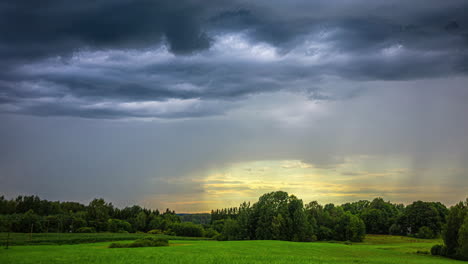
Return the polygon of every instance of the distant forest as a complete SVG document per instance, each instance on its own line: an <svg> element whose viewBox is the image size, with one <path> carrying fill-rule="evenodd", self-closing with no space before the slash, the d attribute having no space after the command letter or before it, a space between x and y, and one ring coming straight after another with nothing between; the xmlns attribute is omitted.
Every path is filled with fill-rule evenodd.
<svg viewBox="0 0 468 264"><path fill-rule="evenodd" d="M304 242L323 240L361 242L366 234L384 234L410 236L426 239L440 237L444 238L444 245L438 245L433 248L432 253L461 259L468 259L468 201L459 203L449 209L443 203L416 201L408 205L392 203L381 198L376 198L371 201L364 200L340 205L329 204L321 205L315 201L304 205L303 201L295 196L282 191L263 194L256 203L252 204L245 202L238 207L212 210L211 214L177 214L169 209L162 212L143 208L137 205L120 209L102 199L95 199L86 205L75 202L63 202L42 200L36 196L20 196L10 200L0 197L0 232L56 232L79 233L106 232L147 232L153 234L162 234L199 237L205 236L219 240L280 240Z"/></svg>

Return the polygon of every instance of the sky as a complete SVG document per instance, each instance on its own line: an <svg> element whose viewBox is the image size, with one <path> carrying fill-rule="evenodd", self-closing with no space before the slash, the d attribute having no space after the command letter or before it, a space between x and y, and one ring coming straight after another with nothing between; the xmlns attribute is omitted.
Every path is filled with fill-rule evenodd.
<svg viewBox="0 0 468 264"><path fill-rule="evenodd" d="M468 2L464 0L441 1L437 0L332 0L255 0L203 0L85 0L72 2L55 0L8 0L0 2L0 193L10 198L20 195L39 195L42 199L87 202L99 196L120 207L136 204L153 209L171 208L179 212L207 212L212 209L235 206L244 201L254 202L264 193L283 189L307 202L340 203L380 197L395 202L408 204L415 200L438 201L450 205L466 198L468 192Z"/></svg>

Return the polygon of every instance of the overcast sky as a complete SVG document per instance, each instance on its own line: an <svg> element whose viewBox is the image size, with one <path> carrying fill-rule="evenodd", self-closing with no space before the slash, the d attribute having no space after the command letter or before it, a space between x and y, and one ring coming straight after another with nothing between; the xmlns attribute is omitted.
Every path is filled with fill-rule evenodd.
<svg viewBox="0 0 468 264"><path fill-rule="evenodd" d="M55 0L7 0L0 3L0 193L10 198L20 194L35 194L45 199L87 202L99 196L119 206L138 204L151 208L170 208L180 212L202 212L225 206L236 206L243 201L254 201L265 192L284 190L297 195L306 202L312 201L341 203L380 196L394 202L408 203L416 200L441 201L449 205L466 198L468 193L468 2L464 0L441 1L437 0L318 1L238 0L201 1L189 0L85 0L72 2Z"/></svg>

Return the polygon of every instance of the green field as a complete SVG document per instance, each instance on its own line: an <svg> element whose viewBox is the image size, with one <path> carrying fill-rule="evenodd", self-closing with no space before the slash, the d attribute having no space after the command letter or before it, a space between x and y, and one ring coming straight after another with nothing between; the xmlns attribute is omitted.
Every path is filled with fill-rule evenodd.
<svg viewBox="0 0 468 264"><path fill-rule="evenodd" d="M76 244L100 242L114 241L133 240L147 236L149 234L141 233L81 233L83 234L76 233L72 234L64 233L33 233L32 235L25 233L11 233L9 245L57 245ZM173 236L161 235L157 235L157 237L166 238L172 240L207 240L207 238L200 238ZM7 238L7 233L0 233L0 244L4 245Z"/></svg>
<svg viewBox="0 0 468 264"><path fill-rule="evenodd" d="M429 251L431 246L441 241L435 240L424 240L405 237L391 236L379 236L369 235L363 243L355 243L351 244L322 242L305 243L276 241L228 241L224 242L196 240L170 240L171 246L167 247L147 248L121 248L113 249L107 248L109 242L68 245L36 245L14 246L7 250L0 248L0 263L137 263L204 263L218 263L223 264L240 263L319 263L323 264L340 263L367 263L371 264L416 263L434 264L439 263L463 263L463 262L417 253L419 251L425 252ZM64 234L70 238L75 234ZM90 234L97 237L103 234Z"/></svg>

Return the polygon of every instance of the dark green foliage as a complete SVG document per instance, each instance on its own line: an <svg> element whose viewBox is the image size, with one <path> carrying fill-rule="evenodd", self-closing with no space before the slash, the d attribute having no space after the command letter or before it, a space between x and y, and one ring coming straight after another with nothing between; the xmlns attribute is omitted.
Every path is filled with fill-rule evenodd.
<svg viewBox="0 0 468 264"><path fill-rule="evenodd" d="M138 231L142 231L146 232L147 230L147 216L145 212L141 211L142 212L139 212L133 221L134 223L134 228Z"/></svg>
<svg viewBox="0 0 468 264"><path fill-rule="evenodd" d="M443 245L434 245L431 249L431 253L432 255L436 255L445 256L446 254L446 247Z"/></svg>
<svg viewBox="0 0 468 264"><path fill-rule="evenodd" d="M443 223L445 222L445 217L441 217L443 214L443 210L439 208L439 204L429 202L417 201L409 205L405 208L404 213L399 219L399 223L403 228L409 234L415 235L422 227L427 227L432 230L435 236L441 233Z"/></svg>
<svg viewBox="0 0 468 264"><path fill-rule="evenodd" d="M88 222L90 226L94 227L98 232L102 231L106 231L107 227L107 221L110 217L110 214L113 209L113 208L112 204L110 204L106 203L103 199L93 199L95 200L91 201L87 209Z"/></svg>
<svg viewBox="0 0 468 264"><path fill-rule="evenodd" d="M208 238L213 238L218 236L219 234L220 236L220 233L216 231L216 230L212 228L209 228L205 230L204 236Z"/></svg>
<svg viewBox="0 0 468 264"><path fill-rule="evenodd" d="M463 224L468 212L468 199L465 203L461 202L450 208L447 218L446 223L443 234L444 243L447 248L447 255L452 257L456 256L459 246L459 231Z"/></svg>
<svg viewBox="0 0 468 264"><path fill-rule="evenodd" d="M442 232L445 245L442 248L437 246L433 247L432 254L437 255L441 255L463 260L468 260L468 198L465 202L461 202L451 207L449 211L445 223L446 221L443 232Z"/></svg>
<svg viewBox="0 0 468 264"><path fill-rule="evenodd" d="M255 238L261 240L265 240L280 239L287 240L286 236L288 232L287 227L288 229L287 223L280 223L279 230L275 230L272 224L275 218L281 217L278 215L286 215L289 213L287 212L288 194L285 192L279 191L265 194L260 197L258 202L253 206L253 214L257 218L254 224L255 232Z"/></svg>
<svg viewBox="0 0 468 264"><path fill-rule="evenodd" d="M219 239L242 239L308 241L319 240L362 241L365 233L384 234L407 235L429 238L433 238L439 235L447 213L446 207L440 203L418 201L406 207L401 204L395 204L385 201L381 198L377 198L370 202L363 200L338 206L333 204L327 204L323 206L314 201L304 206L301 200L293 195L289 195L285 192L279 191L262 195L257 202L252 205L245 203L238 208L231 208L212 211L212 219L211 228L221 233ZM229 218L229 237L223 227ZM234 234L232 230L238 230L239 234Z"/></svg>
<svg viewBox="0 0 468 264"><path fill-rule="evenodd" d="M422 226L415 235L415 237L424 239L428 239L435 238L436 235L435 234L433 230L426 226Z"/></svg>
<svg viewBox="0 0 468 264"><path fill-rule="evenodd" d="M401 226L398 224L395 223L390 226L388 234L389 233L391 235L404 235L404 231L403 231Z"/></svg>
<svg viewBox="0 0 468 264"><path fill-rule="evenodd" d="M149 234L163 234L163 231L159 229L153 229L147 232Z"/></svg>
<svg viewBox="0 0 468 264"><path fill-rule="evenodd" d="M146 247L155 247L168 246L169 244L168 239L164 238L150 237L146 237L139 239L131 243L113 243L109 245L109 248L127 248Z"/></svg>
<svg viewBox="0 0 468 264"><path fill-rule="evenodd" d="M225 220L223 219L219 220L217 220L212 223L211 226L211 227L219 233L221 233L223 230Z"/></svg>
<svg viewBox="0 0 468 264"><path fill-rule="evenodd" d="M347 239L353 242L362 242L364 238L366 233L365 226L364 222L358 217L354 215L352 215L347 229Z"/></svg>
<svg viewBox="0 0 468 264"><path fill-rule="evenodd" d="M468 260L468 214L465 218L463 223L459 230L458 237L458 247L456 253L459 258L464 260Z"/></svg>
<svg viewBox="0 0 468 264"><path fill-rule="evenodd" d="M337 240L344 241L361 242L365 235L365 225L363 221L358 217L346 211L340 218L335 228L335 239Z"/></svg>
<svg viewBox="0 0 468 264"><path fill-rule="evenodd" d="M96 231L94 227L82 227L78 229L77 228L76 233L96 233Z"/></svg>
<svg viewBox="0 0 468 264"><path fill-rule="evenodd" d="M317 235L318 240L332 240L334 237L334 231L331 229L325 226L319 226L318 230Z"/></svg>
<svg viewBox="0 0 468 264"><path fill-rule="evenodd" d="M181 222L191 222L196 224L200 224L204 225L212 223L211 222L211 214L207 213L201 213L199 214L178 214L179 218L180 218Z"/></svg>
<svg viewBox="0 0 468 264"><path fill-rule="evenodd" d="M132 226L127 222L123 220L115 219L109 219L108 221L108 225L107 230L111 232L119 232L124 231L129 232L132 230Z"/></svg>
<svg viewBox="0 0 468 264"><path fill-rule="evenodd" d="M363 221L357 216L343 210L343 208L329 204L324 207L313 201L304 207L303 202L293 195L289 195L285 192L280 191L265 194L260 197L258 202L251 206L247 203L243 203L238 209L226 209L213 211L216 216L211 219L217 219L212 222L212 228L222 233L216 238L220 240L242 240L247 239L270 240L304 241L327 240L333 239L338 240L362 241L365 233L365 226ZM228 212L223 216L227 218L221 219L221 212ZM238 215L231 215L236 211Z"/></svg>
<svg viewBox="0 0 468 264"><path fill-rule="evenodd" d="M234 219L237 217L238 213L238 208L234 207L235 208L228 208L213 210L211 212L211 223L212 223L219 220L223 220L229 218Z"/></svg>
<svg viewBox="0 0 468 264"><path fill-rule="evenodd" d="M202 226L188 222L184 222L186 223L176 223L171 225L170 228L177 236L200 237L203 237L204 233L204 230Z"/></svg>
<svg viewBox="0 0 468 264"><path fill-rule="evenodd" d="M361 200L357 202L347 203L343 204L342 207L344 211L347 211L355 215L358 215L370 206L370 202L366 200Z"/></svg>
<svg viewBox="0 0 468 264"><path fill-rule="evenodd" d="M180 222L179 218L174 211L167 210L162 214L157 210L150 210L135 206L127 207L123 209L119 209L101 199L95 199L87 206L74 202L55 202L43 200L36 196L19 196L15 199L8 200L0 195L0 231L22 232L27 233L32 232L36 233L41 232L47 233L51 232L56 233L65 232L70 233L87 231L88 233L92 229L81 229L88 226L97 232L145 232L152 229L159 229L167 232L171 224Z"/></svg>
<svg viewBox="0 0 468 264"><path fill-rule="evenodd" d="M368 206L361 211L361 217L365 224L367 232L371 234L387 234L391 226L395 221L399 214L398 206L389 202L385 202L382 198L377 198L370 202Z"/></svg>
<svg viewBox="0 0 468 264"><path fill-rule="evenodd" d="M220 236L217 237L218 240L241 240L242 238L241 232L241 228L237 220L231 219L226 219L224 223L223 229Z"/></svg>

